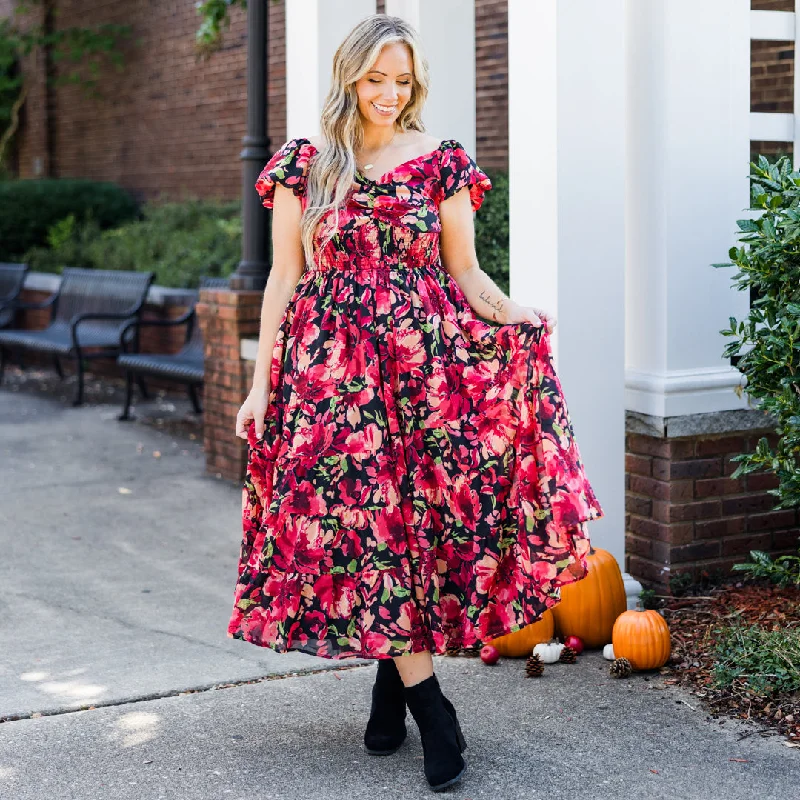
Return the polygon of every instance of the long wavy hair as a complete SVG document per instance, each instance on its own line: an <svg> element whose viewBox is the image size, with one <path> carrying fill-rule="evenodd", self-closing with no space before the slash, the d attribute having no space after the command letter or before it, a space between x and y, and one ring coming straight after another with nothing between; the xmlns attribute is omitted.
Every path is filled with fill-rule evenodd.
<svg viewBox="0 0 800 800"><path fill-rule="evenodd" d="M425 131L420 115L429 90L429 70L419 36L415 29L401 18L384 14L375 14L366 18L355 26L336 50L333 59L331 85L321 113L321 128L324 144L310 161L307 177L305 209L300 221L301 237L306 263L313 264L313 244L315 231L320 221L331 209L335 209L334 223L326 240L334 236L339 226L339 211L356 177L357 166L355 152L363 143L363 132L355 83L368 72L387 43L402 42L408 46L414 63L411 97L394 124L399 131Z"/></svg>

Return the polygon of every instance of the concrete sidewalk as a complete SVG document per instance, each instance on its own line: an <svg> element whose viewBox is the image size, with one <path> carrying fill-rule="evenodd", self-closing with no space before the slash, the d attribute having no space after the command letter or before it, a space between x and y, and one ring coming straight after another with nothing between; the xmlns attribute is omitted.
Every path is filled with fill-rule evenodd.
<svg viewBox="0 0 800 800"><path fill-rule="evenodd" d="M227 638L240 536L240 487L206 476L200 444L139 424L117 422L118 405L100 403L77 409L41 393L4 388L0 394L0 714L0 793L2 799L270 798L418 798L432 795L423 776L420 738L409 716L409 739L397 754L384 759L365 754L361 739L368 714L374 664L367 661L332 661L296 653L283 655ZM436 657L435 670L459 712L467 742L467 772L460 783L443 794L460 798L752 798L798 797L800 753L740 722L711 720L694 696L665 684L657 674L612 680L600 652L587 652L573 665L551 665L540 679L526 679L523 660L504 659L492 668L475 659Z"/></svg>

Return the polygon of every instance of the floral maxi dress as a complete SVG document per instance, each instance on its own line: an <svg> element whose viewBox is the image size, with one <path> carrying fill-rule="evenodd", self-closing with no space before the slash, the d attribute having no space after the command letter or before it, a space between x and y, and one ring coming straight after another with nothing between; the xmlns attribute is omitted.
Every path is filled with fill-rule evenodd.
<svg viewBox="0 0 800 800"><path fill-rule="evenodd" d="M284 313L273 349L265 433L259 440L250 424L248 464L243 485L243 537L228 636L282 652L297 650L325 658L384 658L427 650L435 654L483 643L534 622L560 599L560 587L586 577L589 541L585 523L604 514L586 477L552 356L547 328L530 323L498 324L479 317L440 260L438 203L467 186L475 212L492 182L457 141L452 139L372 180L357 172L334 237L323 246L315 245L315 263L303 271ZM265 207L272 208L276 182L291 188L304 205L308 167L317 149L307 138L288 140L267 163L255 185ZM315 242L324 241L334 224L332 211L317 227Z"/></svg>

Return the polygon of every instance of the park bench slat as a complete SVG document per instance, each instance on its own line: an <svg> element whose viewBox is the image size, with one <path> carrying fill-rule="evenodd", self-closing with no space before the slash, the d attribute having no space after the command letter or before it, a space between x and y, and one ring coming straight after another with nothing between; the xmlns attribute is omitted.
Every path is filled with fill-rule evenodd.
<svg viewBox="0 0 800 800"><path fill-rule="evenodd" d="M1 381L8 352L15 349L41 352L53 356L57 371L62 375L59 358L69 356L75 359L78 377L74 406L83 403L84 375L84 359L119 356L124 338L121 334L130 324L139 318L150 287L155 277L154 273L76 268L64 268L59 289L49 298L41 303L26 303L16 300L15 309L50 309L51 315L50 325L42 330L0 329L0 377ZM133 351L138 350L138 332L132 327L125 347Z"/></svg>
<svg viewBox="0 0 800 800"><path fill-rule="evenodd" d="M146 375L168 379L187 384L188 393L195 411L200 413L202 409L197 396L196 387L202 384L204 379L204 346L202 332L196 318L195 303L182 317L172 320L140 320L130 323L130 327L142 328L146 326L170 327L184 324L188 326L185 343L179 352L173 355L136 353L128 353L123 350L117 359L117 364L126 371L126 398L120 420L131 420L130 408L132 403L134 378L137 379L143 395L148 397L144 380ZM229 279L203 276L200 281L199 288L229 288Z"/></svg>

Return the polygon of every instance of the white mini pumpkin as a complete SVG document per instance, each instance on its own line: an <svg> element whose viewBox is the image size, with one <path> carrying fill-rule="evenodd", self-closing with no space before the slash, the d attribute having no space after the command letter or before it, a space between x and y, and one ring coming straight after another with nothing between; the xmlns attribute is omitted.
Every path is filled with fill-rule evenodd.
<svg viewBox="0 0 800 800"><path fill-rule="evenodd" d="M557 662L565 644L554 641L544 643L540 643L534 646L532 653L538 655L545 664Z"/></svg>
<svg viewBox="0 0 800 800"><path fill-rule="evenodd" d="M603 649L603 657L608 660L615 660L615 657L613 647L613 643L608 643L610 644L605 645Z"/></svg>

